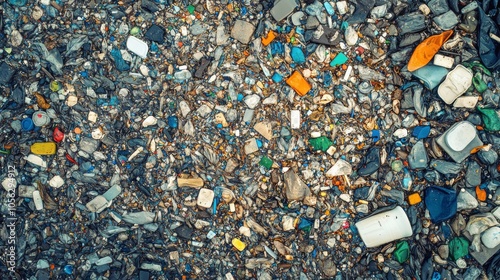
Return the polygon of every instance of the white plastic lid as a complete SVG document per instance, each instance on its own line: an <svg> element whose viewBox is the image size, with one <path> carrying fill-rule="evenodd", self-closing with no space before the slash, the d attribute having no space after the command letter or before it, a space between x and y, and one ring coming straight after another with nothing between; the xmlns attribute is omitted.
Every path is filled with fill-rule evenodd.
<svg viewBox="0 0 500 280"><path fill-rule="evenodd" d="M50 121L50 119L46 112L42 111L37 111L33 113L32 118L34 125L40 127L47 125Z"/></svg>
<svg viewBox="0 0 500 280"><path fill-rule="evenodd" d="M452 150L457 151L462 151L476 136L476 129L470 122L464 121L453 126L447 133L445 139L446 143Z"/></svg>

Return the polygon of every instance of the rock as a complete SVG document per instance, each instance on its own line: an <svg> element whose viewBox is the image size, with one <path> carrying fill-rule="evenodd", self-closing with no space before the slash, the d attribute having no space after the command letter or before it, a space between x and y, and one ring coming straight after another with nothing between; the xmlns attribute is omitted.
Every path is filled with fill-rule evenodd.
<svg viewBox="0 0 500 280"><path fill-rule="evenodd" d="M244 44L248 44L250 41L253 34L255 30L255 26L252 24L248 22L241 20L237 20L233 26L231 33L231 37L235 39Z"/></svg>
<svg viewBox="0 0 500 280"><path fill-rule="evenodd" d="M165 37L165 32L166 32L164 28L154 24L146 31L145 36L146 38L152 41L162 44L165 42L164 35Z"/></svg>

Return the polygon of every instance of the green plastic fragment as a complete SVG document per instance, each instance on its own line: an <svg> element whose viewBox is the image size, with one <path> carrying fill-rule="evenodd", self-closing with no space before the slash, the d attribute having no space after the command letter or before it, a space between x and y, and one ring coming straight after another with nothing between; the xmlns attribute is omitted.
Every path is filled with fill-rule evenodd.
<svg viewBox="0 0 500 280"><path fill-rule="evenodd" d="M484 124L484 128L488 131L500 131L500 111L494 110L496 109L483 108L477 107L477 110L481 113L483 122Z"/></svg>
<svg viewBox="0 0 500 280"><path fill-rule="evenodd" d="M395 260L399 262L399 263L403 263L407 261L409 259L410 253L410 249L409 245L407 241L400 241L396 246L396 248L393 255Z"/></svg>
<svg viewBox="0 0 500 280"><path fill-rule="evenodd" d="M468 253L469 241L464 237L455 237L450 241L449 246L450 256L453 261L455 261L468 255Z"/></svg>
<svg viewBox="0 0 500 280"><path fill-rule="evenodd" d="M271 169L273 164L273 161L266 156L263 156L260 161L259 164L263 166L268 169Z"/></svg>
<svg viewBox="0 0 500 280"><path fill-rule="evenodd" d="M61 86L59 82L57 81L52 81L50 84L50 89L54 92L56 92L60 90L61 88Z"/></svg>
<svg viewBox="0 0 500 280"><path fill-rule="evenodd" d="M188 12L192 15L194 14L195 8L193 5L189 5L187 8Z"/></svg>
<svg viewBox="0 0 500 280"><path fill-rule="evenodd" d="M130 34L132 35L136 35L140 33L140 28L136 26L134 27L130 30Z"/></svg>
<svg viewBox="0 0 500 280"><path fill-rule="evenodd" d="M333 145L333 143L330 139L325 136L321 136L321 137L309 139L309 143L313 148L316 151L320 150L324 152L326 152L329 148L329 147Z"/></svg>

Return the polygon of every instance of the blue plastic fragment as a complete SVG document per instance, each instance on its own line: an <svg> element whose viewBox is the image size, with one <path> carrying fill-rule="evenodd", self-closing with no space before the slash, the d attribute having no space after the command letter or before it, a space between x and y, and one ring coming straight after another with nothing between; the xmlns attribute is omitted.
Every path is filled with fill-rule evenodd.
<svg viewBox="0 0 500 280"><path fill-rule="evenodd" d="M273 82L278 83L282 81L283 80L283 76L276 72L275 72L272 77Z"/></svg>
<svg viewBox="0 0 500 280"><path fill-rule="evenodd" d="M457 194L455 190L447 188L435 186L431 186L426 189L425 194L425 204L430 214L431 219L433 223L439 223L449 219L455 215L457 211Z"/></svg>
<svg viewBox="0 0 500 280"><path fill-rule="evenodd" d="M430 126L418 126L416 127L415 127L412 133L412 135L418 139L422 139L427 138L430 132Z"/></svg>
<svg viewBox="0 0 500 280"><path fill-rule="evenodd" d="M334 15L335 13L335 11L331 4L328 2L324 2L324 5L325 9L330 16Z"/></svg>
<svg viewBox="0 0 500 280"><path fill-rule="evenodd" d="M372 130L371 132L374 143L378 142L380 139L380 131L378 130Z"/></svg>
<svg viewBox="0 0 500 280"><path fill-rule="evenodd" d="M330 66L334 67L335 66L341 65L347 62L348 61L348 57L343 53L341 52L331 61Z"/></svg>
<svg viewBox="0 0 500 280"><path fill-rule="evenodd" d="M301 48L299 47L293 47L291 51L291 56L294 61L295 62L299 64L305 63L306 59L304 54Z"/></svg>

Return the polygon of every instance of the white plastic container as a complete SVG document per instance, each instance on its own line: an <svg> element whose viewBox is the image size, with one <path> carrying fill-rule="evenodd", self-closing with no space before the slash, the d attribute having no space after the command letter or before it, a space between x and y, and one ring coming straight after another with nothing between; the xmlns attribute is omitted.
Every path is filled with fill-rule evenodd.
<svg viewBox="0 0 500 280"><path fill-rule="evenodd" d="M363 241L368 248L375 247L403 238L409 237L413 234L410 222L404 210L399 205L397 207L391 210L374 215L355 224Z"/></svg>

